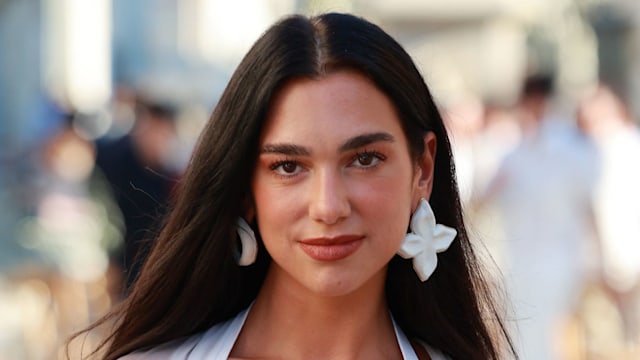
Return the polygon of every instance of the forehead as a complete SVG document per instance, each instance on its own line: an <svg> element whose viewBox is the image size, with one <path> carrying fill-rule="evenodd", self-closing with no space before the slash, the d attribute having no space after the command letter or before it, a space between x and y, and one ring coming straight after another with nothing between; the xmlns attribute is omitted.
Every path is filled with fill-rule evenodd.
<svg viewBox="0 0 640 360"><path fill-rule="evenodd" d="M401 124L394 105L388 96L383 92L367 77L355 71L339 71L317 79L299 78L291 80L282 87L273 100L262 135L262 141L294 141L307 137L326 140L330 138L345 138L367 132L388 132L397 139L404 138Z"/></svg>

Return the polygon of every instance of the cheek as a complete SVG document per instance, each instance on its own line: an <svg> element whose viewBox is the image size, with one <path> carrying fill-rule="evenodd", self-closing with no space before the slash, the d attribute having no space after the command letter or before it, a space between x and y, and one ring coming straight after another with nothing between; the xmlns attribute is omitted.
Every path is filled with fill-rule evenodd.
<svg viewBox="0 0 640 360"><path fill-rule="evenodd" d="M293 189L266 183L256 179L252 188L253 192L255 214L259 229L264 241L267 242L273 237L276 232L286 229L285 224L291 224L299 210L295 207L300 203L299 196Z"/></svg>
<svg viewBox="0 0 640 360"><path fill-rule="evenodd" d="M392 208L396 209L406 207L411 208L411 202L416 186L415 176L410 166L405 166L405 164L394 164L394 166L385 169L379 175L354 181L349 192L362 203L368 203L373 209L382 212Z"/></svg>
<svg viewBox="0 0 640 360"><path fill-rule="evenodd" d="M389 239L392 244L399 243L406 232L408 226L412 203L412 197L413 191L409 181L399 181L398 179L407 179L407 177L377 179L367 182L367 186L362 186L352 192L354 194L353 201L354 206L357 206L358 211L367 222L367 227L380 234L385 234L385 238Z"/></svg>

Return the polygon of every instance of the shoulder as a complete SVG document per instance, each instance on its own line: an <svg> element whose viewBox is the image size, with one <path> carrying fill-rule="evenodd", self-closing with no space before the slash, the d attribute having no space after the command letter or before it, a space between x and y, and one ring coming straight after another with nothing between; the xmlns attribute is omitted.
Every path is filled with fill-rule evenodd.
<svg viewBox="0 0 640 360"><path fill-rule="evenodd" d="M205 331L185 338L175 340L144 351L136 352L121 358L123 360L157 360L210 359L227 358L235 342L245 320L249 309L246 309L227 321L213 325L212 327Z"/></svg>
<svg viewBox="0 0 640 360"><path fill-rule="evenodd" d="M176 340L142 351L137 351L119 358L119 360L179 360L186 359L194 348L195 348L200 341L204 333L200 333L186 338Z"/></svg>

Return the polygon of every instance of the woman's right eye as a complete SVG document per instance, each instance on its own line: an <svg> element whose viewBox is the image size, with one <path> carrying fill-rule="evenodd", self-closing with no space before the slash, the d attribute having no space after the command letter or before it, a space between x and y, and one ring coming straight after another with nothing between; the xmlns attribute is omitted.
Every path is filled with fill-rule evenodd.
<svg viewBox="0 0 640 360"><path fill-rule="evenodd" d="M302 169L300 165L294 161L281 161L271 164L270 169L275 172L279 175L284 176L293 176L299 173Z"/></svg>

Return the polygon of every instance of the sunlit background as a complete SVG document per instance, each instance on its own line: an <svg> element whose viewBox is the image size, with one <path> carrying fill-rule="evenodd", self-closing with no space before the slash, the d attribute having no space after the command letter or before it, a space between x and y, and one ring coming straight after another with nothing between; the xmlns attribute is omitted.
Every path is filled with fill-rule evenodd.
<svg viewBox="0 0 640 360"><path fill-rule="evenodd" d="M327 11L352 12L374 21L398 39L414 59L446 117L455 151L460 188L473 239L479 248L485 248L506 279L511 276L511 263L520 261L508 250L511 240L499 214L500 202L486 195L503 160L526 136L517 119L520 94L525 78L533 74L551 75L556 89L551 104L556 117L601 154L593 159L609 159L601 127L589 127L577 116L580 104L603 82L617 94L631 121L624 126L636 137L630 149L638 149L637 120L640 113L640 2L633 0L326 0L0 0L0 359L60 359L62 346L70 334L87 326L121 299L122 272L113 259L123 246L127 224L104 176L97 177L95 163L100 144L144 133L151 149L145 159L178 177L186 165L199 132L244 53L268 26L284 15L293 13L314 14ZM603 204L613 198L598 188L614 175L587 175L584 183L593 183L593 229L585 229L584 251L577 249L569 258L584 257L569 309L556 316L552 330L546 330L558 359L639 359L640 315L640 255L640 231L622 233L616 249L608 251L600 240L608 217ZM624 201L609 206L621 210L626 223L640 228L640 195L640 159L627 149L612 161L625 169L626 188L615 184ZM152 114L171 117L169 135L135 123L141 115L137 103L142 100L163 110ZM100 333L83 339L86 350L96 345ZM537 174L537 182L553 181L550 174ZM79 344L71 345L71 359L77 358ZM517 333L518 314L509 319ZM616 265L626 263L625 272L616 270ZM553 243L547 253L559 253ZM523 359L548 360L531 355Z"/></svg>

